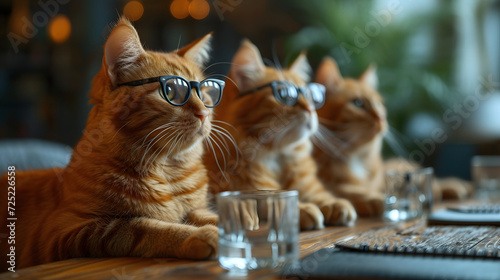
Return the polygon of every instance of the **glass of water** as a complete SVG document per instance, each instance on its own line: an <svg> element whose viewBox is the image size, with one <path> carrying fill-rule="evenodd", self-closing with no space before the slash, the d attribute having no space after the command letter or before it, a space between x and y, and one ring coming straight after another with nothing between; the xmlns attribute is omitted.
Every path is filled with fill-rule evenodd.
<svg viewBox="0 0 500 280"><path fill-rule="evenodd" d="M217 195L217 205L219 217L219 262L222 267L231 271L244 271L265 268L273 269L280 268L287 263L295 263L298 258L298 240L299 224L298 191L273 191L261 190L258 191L224 192Z"/></svg>
<svg viewBox="0 0 500 280"><path fill-rule="evenodd" d="M386 172L385 181L386 179L386 196L384 212L384 219L391 221L408 220L425 216L431 212L433 201L432 187L433 173L433 168L425 168L407 172L395 171L390 170Z"/></svg>
<svg viewBox="0 0 500 280"><path fill-rule="evenodd" d="M482 201L487 202L500 202L500 156L474 156L471 161L472 173L472 177L474 182L476 193L476 197Z"/></svg>

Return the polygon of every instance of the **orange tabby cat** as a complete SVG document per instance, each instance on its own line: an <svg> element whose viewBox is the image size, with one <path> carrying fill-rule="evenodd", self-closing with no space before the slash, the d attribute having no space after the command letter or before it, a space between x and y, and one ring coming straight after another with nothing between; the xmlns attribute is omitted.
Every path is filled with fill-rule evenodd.
<svg viewBox="0 0 500 280"><path fill-rule="evenodd" d="M384 196L383 191L385 170L393 169L403 171L415 169L418 165L402 159L392 159L384 162L381 153L383 137L387 129L386 112L382 98L376 90L378 80L375 67L369 67L358 80L342 77L334 60L326 57L317 70L316 81L326 86L326 98L325 105L317 111L320 119L320 132L315 141L319 148L315 149L314 155L319 167L319 175L323 182L335 195L349 199L354 205L359 215L378 215L382 213ZM467 195L469 187L467 183L457 179L449 178L434 184L434 194L437 199L441 197L461 198Z"/></svg>
<svg viewBox="0 0 500 280"><path fill-rule="evenodd" d="M337 198L326 191L316 175L317 167L311 155L313 145L308 138L317 130L317 116L312 101L306 99L306 88L302 89L303 95L296 91L293 99L289 94L285 105L284 94L295 90L299 87L304 87L308 78L309 65L304 54L300 55L290 68L281 70L265 66L257 47L247 40L245 40L233 59L224 99L216 111L217 120L230 125L240 154L223 149L225 145L222 141L219 147L215 147L216 162L215 157L207 155L207 166L210 171L211 189L214 194L228 190L261 190L278 189L299 190L301 229L317 229L327 225L339 224L343 225L352 223L356 218L356 214L351 204L346 200ZM288 92L278 90L285 82L290 87ZM324 92L322 92L320 98L324 99Z"/></svg>
<svg viewBox="0 0 500 280"><path fill-rule="evenodd" d="M16 236L13 246L1 241L3 259L15 247L15 269L75 257L111 257L116 256L151 257L172 257L194 259L204 259L216 255L218 232L216 225L219 217L207 210L206 199L208 180L206 170L202 162L203 142L211 130L212 108L222 92L223 81L212 81L199 84L191 82L192 92L184 81L201 81L205 78L200 67L207 58L209 35L176 52L164 53L145 51L135 30L128 20L121 18L105 43L102 67L94 79L90 94L93 104L83 136L76 146L70 163L65 169L16 172L15 230ZM6 221L7 202L2 198L2 221ZM183 77L164 80L165 75L177 75ZM7 197L7 188L3 188L2 197ZM164 90L160 86L160 80L166 84ZM1 232L7 232L4 224ZM8 182L4 176L2 182Z"/></svg>

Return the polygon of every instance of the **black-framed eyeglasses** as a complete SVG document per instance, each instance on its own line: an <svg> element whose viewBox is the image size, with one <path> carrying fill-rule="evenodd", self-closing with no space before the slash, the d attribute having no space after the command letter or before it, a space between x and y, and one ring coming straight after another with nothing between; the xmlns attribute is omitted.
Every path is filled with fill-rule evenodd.
<svg viewBox="0 0 500 280"><path fill-rule="evenodd" d="M298 102L299 94L301 94L308 100L312 102L316 109L320 108L324 105L325 99L325 92L326 90L324 85L316 83L309 83L302 87L298 87L290 82L286 81L274 81L272 82L261 86L251 90L245 92L239 95L240 97L248 94L253 93L262 89L270 86L272 88L273 94L277 101L285 105L294 106Z"/></svg>
<svg viewBox="0 0 500 280"><path fill-rule="evenodd" d="M170 105L179 106L186 104L190 97L192 89L196 89L199 98L207 108L212 108L218 105L222 97L225 82L218 79L206 79L200 82L194 81L188 81L182 77L171 75L169 75L132 81L119 84L118 86L122 86L126 85L131 86L138 86L150 83L159 82L161 86L160 94ZM204 94L208 95L211 98L206 98Z"/></svg>

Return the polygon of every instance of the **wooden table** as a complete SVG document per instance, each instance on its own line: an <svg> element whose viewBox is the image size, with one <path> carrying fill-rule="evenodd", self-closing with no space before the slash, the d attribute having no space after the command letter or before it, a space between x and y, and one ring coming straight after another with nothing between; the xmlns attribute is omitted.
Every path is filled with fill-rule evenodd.
<svg viewBox="0 0 500 280"><path fill-rule="evenodd" d="M18 270L14 273L10 272L0 274L0 279L80 279L84 280L95 279L117 279L121 280L130 279L174 279L179 278L186 279L235 279L236 275L231 274L219 267L217 260L195 262L172 259L148 258L78 258L35 266ZM380 219L359 219L354 227L331 227L321 230L304 232L300 233L300 257L303 257L321 248L331 246L337 241L345 237L364 232L372 228L385 225ZM269 279L278 278L275 272L267 271L249 272L248 278L257 279Z"/></svg>
<svg viewBox="0 0 500 280"><path fill-rule="evenodd" d="M0 279L117 279L121 280L130 279L236 279L280 279L278 273L267 270L254 271L245 276L232 274L219 267L217 260L194 262L174 259L144 258L81 258L62 261L21 269L14 273L10 272L0 274ZM322 248L332 247L335 242L349 237L353 240L362 236L369 238L373 236L373 244L378 243L383 244L394 236L396 241L409 232L415 233L422 232L426 225L424 220L418 220L405 223L392 224L384 223L380 218L359 219L354 227L330 227L317 231L301 232L299 241L300 259ZM500 235L493 242L500 247Z"/></svg>

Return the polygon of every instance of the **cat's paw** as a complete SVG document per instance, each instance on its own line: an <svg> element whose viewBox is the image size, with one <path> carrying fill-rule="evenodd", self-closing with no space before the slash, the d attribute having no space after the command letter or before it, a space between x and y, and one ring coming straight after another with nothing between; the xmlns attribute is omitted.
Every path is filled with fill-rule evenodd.
<svg viewBox="0 0 500 280"><path fill-rule="evenodd" d="M457 178L446 178L442 179L438 179L438 184L440 188L441 192L442 199L447 199L462 200L467 198L471 196L473 191L473 187L471 183Z"/></svg>
<svg viewBox="0 0 500 280"><path fill-rule="evenodd" d="M354 206L348 200L344 199L336 199L336 200L320 207L320 209L324 216L326 225L349 225L349 226L353 225L357 217L357 215Z"/></svg>
<svg viewBox="0 0 500 280"><path fill-rule="evenodd" d="M209 210L204 208L199 208L201 209L196 209L189 213L189 214L186 219L186 223L198 226L211 225L217 226L218 224L219 219L218 215Z"/></svg>
<svg viewBox="0 0 500 280"><path fill-rule="evenodd" d="M324 228L324 217L321 211L318 206L312 203L299 203L300 215L299 213L300 219L300 230L307 230L320 229Z"/></svg>
<svg viewBox="0 0 500 280"><path fill-rule="evenodd" d="M212 215L214 216L206 217L205 221L207 225L212 225L217 226L219 221L219 219L218 215Z"/></svg>
<svg viewBox="0 0 500 280"><path fill-rule="evenodd" d="M381 216L384 210L385 196L381 194L373 194L362 199L356 200L351 201L355 207L356 211L359 216Z"/></svg>
<svg viewBox="0 0 500 280"><path fill-rule="evenodd" d="M218 245L218 227L211 225L206 225L199 228L190 236L182 243L181 258L185 258L189 259L198 260L206 259L214 257L217 255Z"/></svg>

